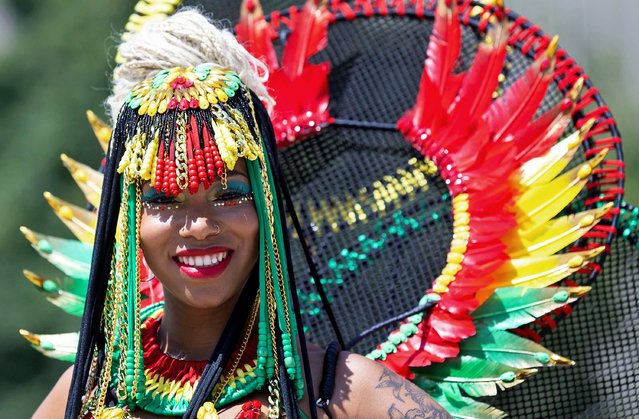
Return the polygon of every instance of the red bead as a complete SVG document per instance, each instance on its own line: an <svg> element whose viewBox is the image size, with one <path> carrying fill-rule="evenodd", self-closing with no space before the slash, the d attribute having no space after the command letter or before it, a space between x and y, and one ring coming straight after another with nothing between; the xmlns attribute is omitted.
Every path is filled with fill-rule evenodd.
<svg viewBox="0 0 639 419"><path fill-rule="evenodd" d="M183 111L189 108L189 101L186 100L186 98L182 98L182 99L179 104L179 109Z"/></svg>
<svg viewBox="0 0 639 419"><path fill-rule="evenodd" d="M573 105L573 103L570 99L566 98L564 99L563 99L560 106L560 110L563 112L567 111L571 109Z"/></svg>
<svg viewBox="0 0 639 419"><path fill-rule="evenodd" d="M173 109L177 108L178 104L178 102L176 98L174 97L172 97L167 105L168 109Z"/></svg>
<svg viewBox="0 0 639 419"><path fill-rule="evenodd" d="M196 98L192 98L190 101L189 106L190 104L190 108L194 109L199 107L199 103L197 99Z"/></svg>

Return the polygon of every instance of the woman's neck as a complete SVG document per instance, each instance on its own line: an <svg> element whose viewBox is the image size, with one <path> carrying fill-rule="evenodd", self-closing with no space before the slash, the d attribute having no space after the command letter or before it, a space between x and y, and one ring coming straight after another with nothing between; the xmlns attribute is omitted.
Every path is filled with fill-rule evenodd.
<svg viewBox="0 0 639 419"><path fill-rule="evenodd" d="M173 358L187 360L208 360L212 353L230 317L237 300L228 301L219 307L202 309L185 305L168 293L165 293L165 301L164 312L157 338L162 351Z"/></svg>

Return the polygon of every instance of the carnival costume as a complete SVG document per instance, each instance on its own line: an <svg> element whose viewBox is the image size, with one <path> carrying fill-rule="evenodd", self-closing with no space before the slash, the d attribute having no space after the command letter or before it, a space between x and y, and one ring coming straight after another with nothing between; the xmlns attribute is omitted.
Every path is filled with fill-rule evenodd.
<svg viewBox="0 0 639 419"><path fill-rule="evenodd" d="M116 405L166 414L202 415L263 387L271 393L269 413L276 417L281 403L288 402L287 416L298 415L293 407L306 391L301 372L305 360L304 335L323 345L336 338L342 348L360 352L419 385L456 417L500 417L505 413L477 399L517 385L542 368L574 363L540 345L541 335L570 313L572 305L590 290L623 219L623 236L636 243L637 211L623 202L623 163L616 123L581 68L550 37L500 4L410 1L313 1L265 16L258 1L244 1L235 31L238 40L270 69L266 84L276 101L268 119L265 109L232 71L209 66L168 69L137 85L123 107L108 151L105 176L64 156L64 160L92 205L98 207L100 185L104 182L99 215L48 196L49 202L82 243L23 231L37 250L65 273L63 282L26 274L53 302L72 314L81 314L87 297L80 343L76 356L77 334L47 336L23 333L42 353L78 363L88 381L74 382L74 390L97 389L70 413L105 412L107 394L114 394ZM253 193L237 199L253 200L260 218L260 263L225 334L234 354L216 349L208 365L180 365L167 375L153 340L154 320L161 312L161 295L156 282L142 282L139 247L140 186L144 180L168 197L224 178L239 157L247 160ZM176 2L140 1L127 29L132 30L144 20L171 13ZM331 44L332 35L346 39L350 27L363 31L348 44ZM92 116L93 125L100 139L110 137L110 129ZM317 403L322 408L330 402L331 384L322 387ZM85 293L94 239L92 278ZM297 354L296 335L301 339L301 354ZM293 237L289 248L285 226Z"/></svg>

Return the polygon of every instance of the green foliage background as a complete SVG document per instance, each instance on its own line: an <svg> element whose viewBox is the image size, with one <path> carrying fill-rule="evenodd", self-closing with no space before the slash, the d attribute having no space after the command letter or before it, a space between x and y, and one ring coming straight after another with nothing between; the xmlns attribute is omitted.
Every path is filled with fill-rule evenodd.
<svg viewBox="0 0 639 419"><path fill-rule="evenodd" d="M121 30L134 4L134 0L103 0L81 1L55 0L5 0L6 7L17 12L17 36L14 45L0 57L0 175L2 203L0 207L0 275L2 287L0 294L0 361L1 365L0 394L0 416L10 418L29 417L68 364L47 359L31 349L18 333L20 327L36 332L51 333L77 330L79 322L46 302L22 276L21 269L26 268L42 274L56 275L55 270L36 255L18 231L19 225L25 225L39 232L66 237L71 235L47 208L42 196L44 189L72 202L84 202L57 156L63 152L80 161L97 164L101 158L100 149L86 121L85 110L92 109L104 116L101 103L108 94L108 82L116 43L114 33ZM626 158L630 165L629 200L639 202L635 181L639 151L632 139L636 138L639 124L634 116L636 112L636 86L625 86L618 76L618 65L622 52L613 46L585 50L592 65L586 69L616 114L626 142ZM544 27L544 17L527 2L513 0L511 6L517 7L551 33L562 32L562 27ZM570 45L564 45L570 51Z"/></svg>
<svg viewBox="0 0 639 419"><path fill-rule="evenodd" d="M2 182L2 204L0 208L0 277L3 281L0 296L0 353L1 372L0 389L0 416L7 418L28 418L68 364L47 359L29 347L18 333L20 327L36 332L53 333L78 330L79 321L46 302L22 275L21 270L26 268L42 274L57 275L56 270L38 257L18 231L19 225L26 225L36 231L70 238L69 233L49 210L42 196L44 189L73 202L82 203L83 199L58 157L63 152L78 160L97 165L101 157L101 150L86 120L85 109L94 109L99 115L104 113L101 103L107 95L109 76L115 44L111 39L113 32L122 30L133 4L130 0L102 0L80 1L56 0L13 0L7 5L17 11L17 37L13 48L0 58L0 178Z"/></svg>

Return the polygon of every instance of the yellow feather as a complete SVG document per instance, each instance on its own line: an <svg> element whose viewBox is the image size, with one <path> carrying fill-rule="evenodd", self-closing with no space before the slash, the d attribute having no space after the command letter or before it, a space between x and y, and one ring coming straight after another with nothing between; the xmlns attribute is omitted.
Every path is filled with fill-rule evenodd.
<svg viewBox="0 0 639 419"><path fill-rule="evenodd" d="M526 190L530 187L550 182L553 179L567 166L572 159L586 135L595 122L594 118L588 121L584 126L556 144L543 156L532 159L522 165L520 172L521 176L520 183L522 186L522 190Z"/></svg>
<svg viewBox="0 0 639 419"><path fill-rule="evenodd" d="M44 196L58 217L82 243L89 244L93 244L97 219L96 213L84 209L60 199L45 191Z"/></svg>
<svg viewBox="0 0 639 419"><path fill-rule="evenodd" d="M87 118L100 145L103 151L106 153L108 146L112 131L111 127L100 119L93 111L87 110L86 112Z"/></svg>
<svg viewBox="0 0 639 419"><path fill-rule="evenodd" d="M608 203L602 207L557 218L534 228L529 230L519 230L515 233L515 237L509 240L510 244L508 250L509 255L513 259L529 256L546 256L554 254L565 247L571 244L596 225L599 221L612 207L614 203Z"/></svg>
<svg viewBox="0 0 639 419"><path fill-rule="evenodd" d="M488 286L477 293L477 298L480 304L492 294L493 290L501 287L522 286L529 288L543 288L552 285L565 278L586 265L588 261L599 255L605 249L605 245L594 249L549 256L539 257L527 257L514 259L500 269L495 275L495 281Z"/></svg>
<svg viewBox="0 0 639 419"><path fill-rule="evenodd" d="M593 170L603 159L607 152L607 148L588 161L577 167L567 172L548 183L530 188L520 196L515 205L518 213L516 217L519 225L527 229L546 222L557 214L576 197L586 184Z"/></svg>
<svg viewBox="0 0 639 419"><path fill-rule="evenodd" d="M62 153L61 158L65 166L69 171L77 184L79 186L88 202L95 207L99 207L103 178L103 174L82 163L76 161Z"/></svg>

